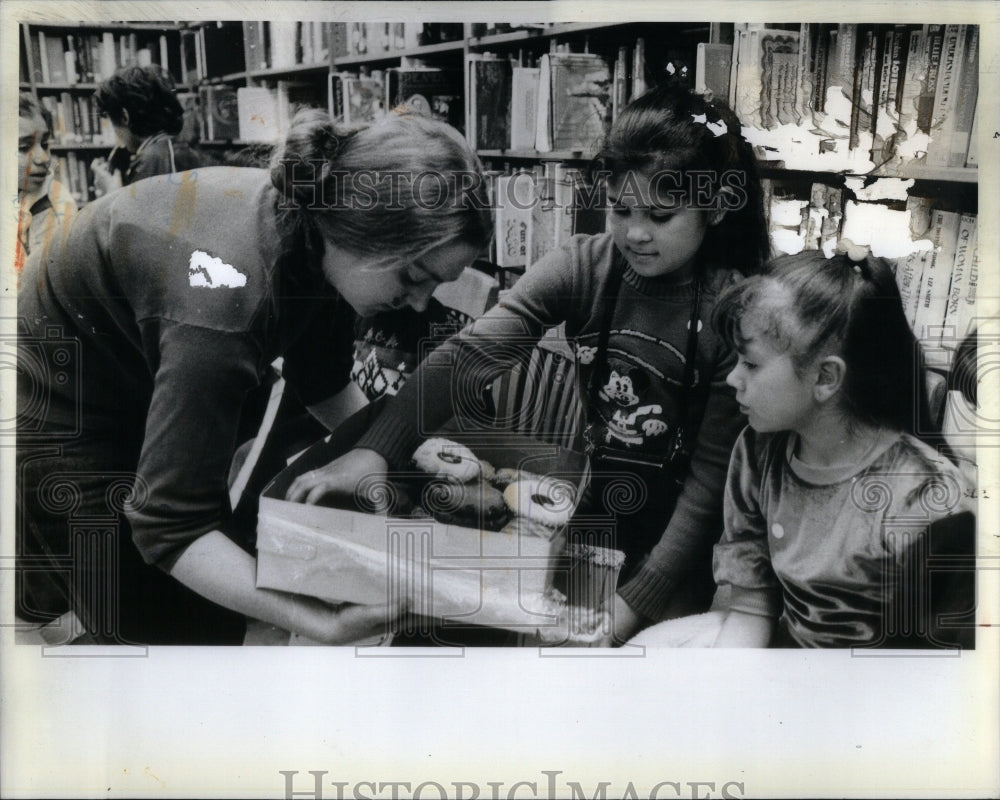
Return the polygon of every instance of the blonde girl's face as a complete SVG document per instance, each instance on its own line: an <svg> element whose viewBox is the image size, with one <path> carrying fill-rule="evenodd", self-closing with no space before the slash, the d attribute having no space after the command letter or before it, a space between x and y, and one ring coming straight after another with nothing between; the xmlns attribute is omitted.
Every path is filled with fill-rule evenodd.
<svg viewBox="0 0 1000 800"><path fill-rule="evenodd" d="M20 192L35 193L41 189L50 171L49 130L39 114L32 117L19 117L18 136L18 187Z"/></svg>
<svg viewBox="0 0 1000 800"><path fill-rule="evenodd" d="M695 257L710 226L717 223L721 217L718 212L692 208L675 191L672 196L668 189L673 185L669 180L656 180L651 173L633 172L623 178L610 181L608 187L608 226L616 245L634 271L646 278L672 277L681 282L692 277L695 267Z"/></svg>
<svg viewBox="0 0 1000 800"><path fill-rule="evenodd" d="M747 415L749 423L757 432L802 431L815 414L813 391L815 384L814 368L809 367L801 375L796 370L791 353L762 331L760 326L754 323L752 317L745 317L741 323L741 331L746 340L738 349L737 364L727 377L726 382L735 389L741 413Z"/></svg>
<svg viewBox="0 0 1000 800"><path fill-rule="evenodd" d="M364 317L409 306L418 311L425 310L433 292L439 284L456 280L466 266L470 265L478 254L478 248L463 242L450 242L435 247L413 260L395 261L369 256L356 256L327 241L323 258L323 268L326 278L359 315Z"/></svg>

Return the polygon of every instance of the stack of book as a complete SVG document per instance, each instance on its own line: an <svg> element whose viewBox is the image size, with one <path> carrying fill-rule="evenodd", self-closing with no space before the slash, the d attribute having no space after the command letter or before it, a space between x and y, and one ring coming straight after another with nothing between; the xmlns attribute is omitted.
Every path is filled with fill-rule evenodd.
<svg viewBox="0 0 1000 800"><path fill-rule="evenodd" d="M895 173L910 167L957 168L976 166L975 124L978 87L979 25L808 24L785 28L751 24L736 24L727 81L725 45L700 45L696 87L726 97L767 158L784 160L788 167L850 168L858 172L878 168Z"/></svg>
<svg viewBox="0 0 1000 800"><path fill-rule="evenodd" d="M113 146L116 140L109 119L102 117L94 96L83 96L64 91L52 95L45 95L40 98L41 105L50 113L53 123L53 132L52 143L56 145L97 144Z"/></svg>
<svg viewBox="0 0 1000 800"><path fill-rule="evenodd" d="M466 131L469 140L478 150L550 153L555 152L570 153L579 158L592 158L600 147L612 117L613 93L612 72L605 57L589 53L551 52L540 57L538 67L521 65L489 53L468 54L466 64L469 80L469 107L466 117Z"/></svg>
<svg viewBox="0 0 1000 800"><path fill-rule="evenodd" d="M91 32L83 30L75 34L59 34L38 29L33 36L31 75L34 82L46 85L67 85L99 83L109 77L121 66L155 64L172 73L176 79L180 61L176 49L172 56L168 35L145 31L141 36L136 32ZM172 47L176 48L176 39Z"/></svg>
<svg viewBox="0 0 1000 800"><path fill-rule="evenodd" d="M251 72L307 66L325 66L331 58L347 54L345 24L305 21L243 22L243 47L246 69Z"/></svg>

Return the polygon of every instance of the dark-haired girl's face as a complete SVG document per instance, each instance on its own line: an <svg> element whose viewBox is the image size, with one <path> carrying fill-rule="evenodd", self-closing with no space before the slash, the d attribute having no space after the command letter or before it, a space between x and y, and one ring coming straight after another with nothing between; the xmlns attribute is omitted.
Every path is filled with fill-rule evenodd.
<svg viewBox="0 0 1000 800"><path fill-rule="evenodd" d="M50 156L49 143L50 137L47 125L39 114L32 117L19 117L18 137L18 192L33 194L41 190L50 171Z"/></svg>
<svg viewBox="0 0 1000 800"><path fill-rule="evenodd" d="M656 181L649 173L634 172L608 183L608 226L616 245L634 271L647 278L669 277L679 280L689 279L694 273L696 255L710 226L715 220L713 211L692 208L683 195L667 190L673 184L667 181Z"/></svg>

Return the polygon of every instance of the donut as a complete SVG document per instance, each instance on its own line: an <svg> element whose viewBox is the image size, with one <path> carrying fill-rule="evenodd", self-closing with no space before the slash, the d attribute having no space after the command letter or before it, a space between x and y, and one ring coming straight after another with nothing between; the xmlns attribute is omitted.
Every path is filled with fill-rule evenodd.
<svg viewBox="0 0 1000 800"><path fill-rule="evenodd" d="M541 480L542 476L528 471L515 468L502 468L495 471L494 477L490 479L493 484L502 490L516 481L526 479Z"/></svg>
<svg viewBox="0 0 1000 800"><path fill-rule="evenodd" d="M436 477L450 478L463 483L477 479L481 476L482 470L479 460L467 447L443 438L430 438L420 445L414 453L413 460L418 469Z"/></svg>
<svg viewBox="0 0 1000 800"><path fill-rule="evenodd" d="M568 481L549 477L535 478L522 478L507 486L504 491L503 498L509 509L517 515L551 527L563 526L570 518L574 509L576 497L575 487Z"/></svg>
<svg viewBox="0 0 1000 800"><path fill-rule="evenodd" d="M502 494L494 487L484 481L475 481L468 483L461 483L445 480L433 482L426 487L423 498L423 507L429 511L435 520L442 523L487 530L498 530L508 521L509 513Z"/></svg>

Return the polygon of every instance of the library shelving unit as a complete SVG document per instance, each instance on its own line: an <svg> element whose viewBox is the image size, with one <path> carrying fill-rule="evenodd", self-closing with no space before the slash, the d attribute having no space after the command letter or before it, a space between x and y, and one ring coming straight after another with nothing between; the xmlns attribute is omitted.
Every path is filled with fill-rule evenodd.
<svg viewBox="0 0 1000 800"><path fill-rule="evenodd" d="M216 96L226 96L231 117L241 89L267 90L284 98L284 121L296 103L319 105L353 125L365 119L348 119L348 93L337 80L384 81L374 98L382 113L396 101L384 90L393 73L424 70L457 76L451 104L428 109L464 129L474 147L479 143L474 128L492 119L478 115L473 63L486 60L531 68L557 53L594 54L607 65L613 107L620 108L631 98L670 75L696 88L723 91L750 133L772 134L764 103L774 101L773 115L781 121L782 102L798 110L798 118L823 115L823 90L840 79L853 152L868 149L856 136L867 125L874 136L878 123L858 111L867 79L901 128L907 89L922 80L925 113L938 112L949 84L956 114L965 116L965 141L969 143L968 116L975 122L978 62L949 78L945 65L978 53L978 27L970 25L753 25L707 22L635 22L508 25L496 23L226 22L22 26L21 86L56 109L63 103L63 126L72 115L87 132L58 137L53 149L58 158L81 162L112 144L96 122L81 115L102 71L139 56L166 64L182 91L201 99L201 144L223 160L245 145L268 145L281 131L281 114L266 136L242 137L232 118L223 135L204 123ZM845 168L821 150L847 148L847 136L834 133L799 142L797 158L774 147L760 145L762 175L776 198L797 198L806 230L816 186L836 193L844 208L861 178L865 185L882 178L906 179L904 194L872 202L903 212L916 204L949 214L948 225L962 225L965 237L977 211L978 175L973 151L944 162L922 157L888 160L884 166L862 159ZM567 168L582 176L595 147L552 147L542 152L522 142L519 146L476 146L491 178L527 173L540 183ZM769 37L780 44L762 61L759 42ZM601 214L588 215L586 232L604 226ZM533 251L527 247L520 266L520 270L530 267ZM937 89L928 90L927 70L935 71ZM939 55L950 43L955 49L951 62Z"/></svg>
<svg viewBox="0 0 1000 800"><path fill-rule="evenodd" d="M181 41L183 25L177 22L135 23L108 23L52 24L21 23L19 89L33 94L53 116L54 132L51 150L56 162L56 172L81 204L93 198L92 176L89 165L91 158L109 153L114 145L114 134L106 120L102 119L92 97L100 82L118 67L131 63L151 63L165 67L181 90L187 89L183 79Z"/></svg>

